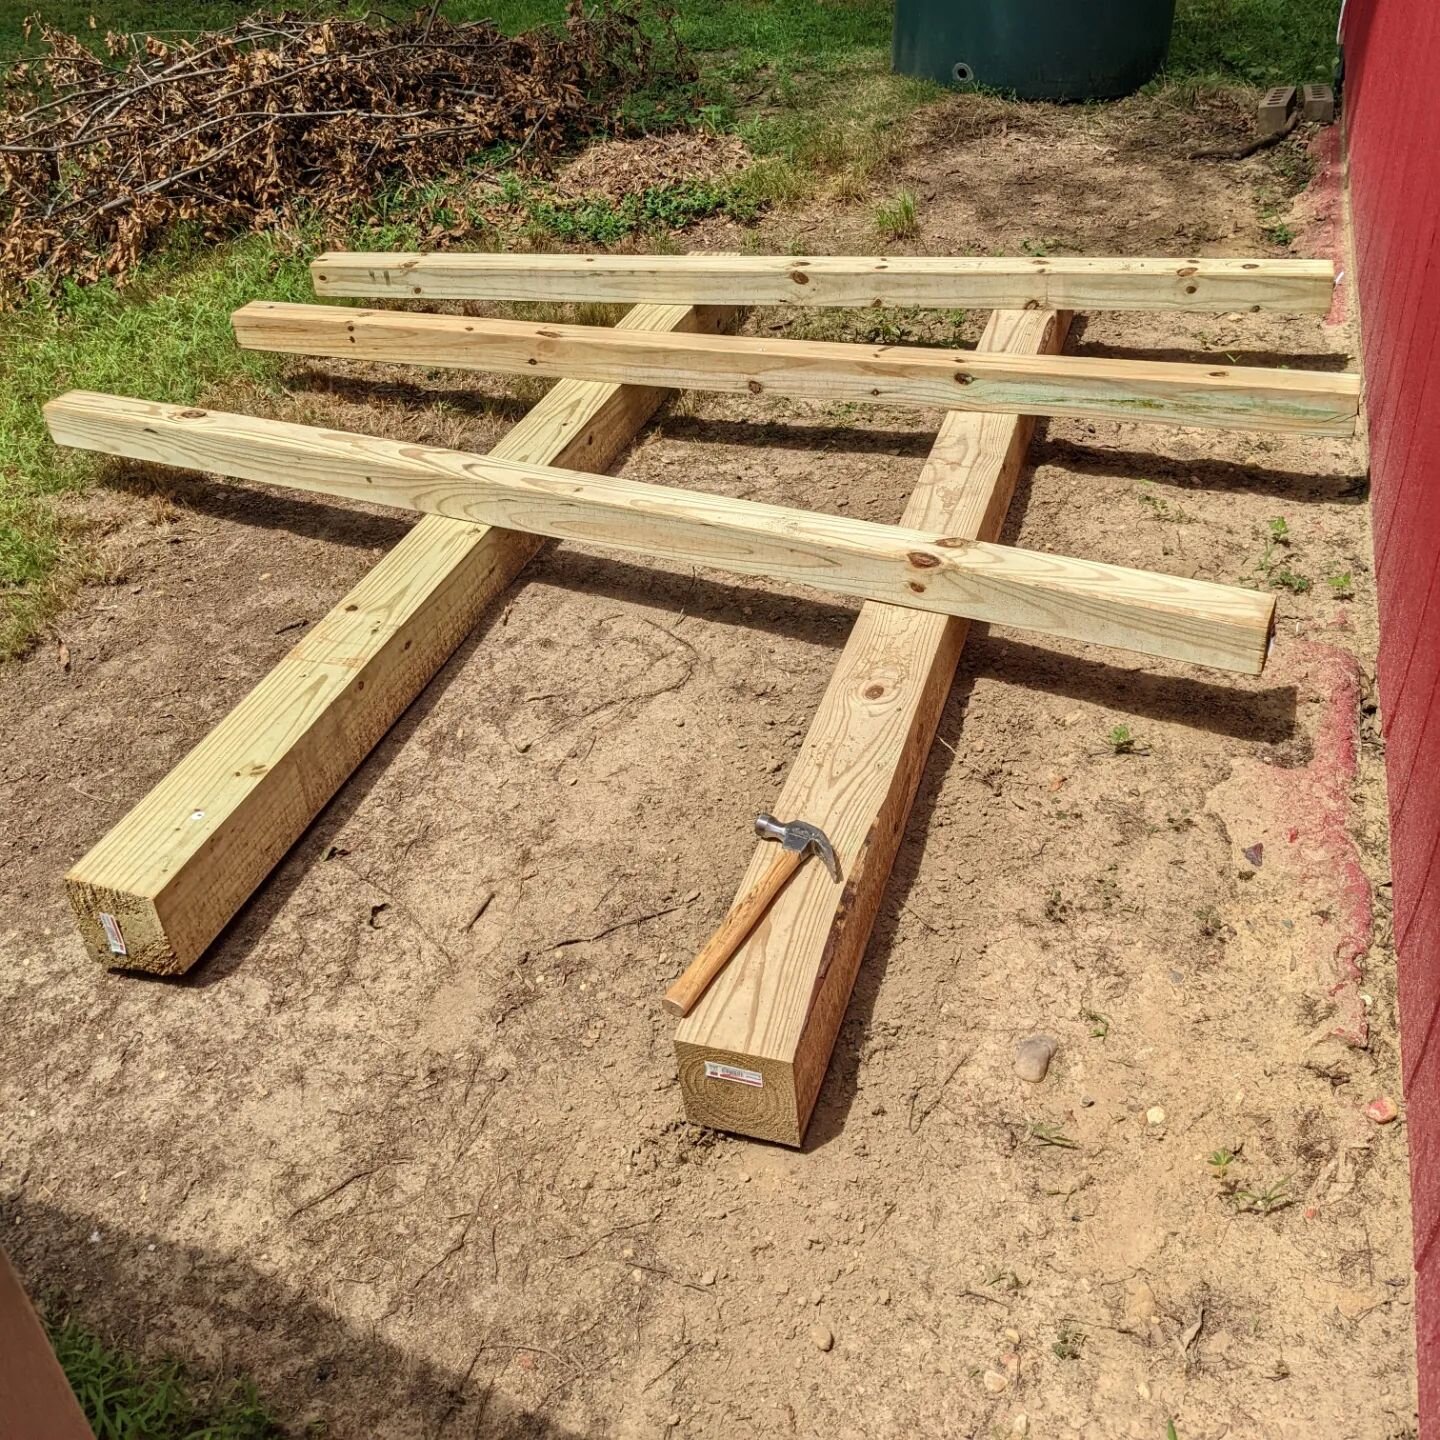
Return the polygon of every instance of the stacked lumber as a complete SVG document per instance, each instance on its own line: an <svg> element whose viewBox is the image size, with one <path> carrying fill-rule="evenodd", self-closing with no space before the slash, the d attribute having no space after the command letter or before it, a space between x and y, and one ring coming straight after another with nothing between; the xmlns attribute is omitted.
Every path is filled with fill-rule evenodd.
<svg viewBox="0 0 1440 1440"><path fill-rule="evenodd" d="M107 395L69 393L46 407L54 439L77 448L421 511L422 522L193 753L74 867L67 884L88 945L104 962L176 974L193 963L546 535L860 598L857 623L774 810L821 826L841 855L843 884L816 865L796 869L675 1034L686 1113L700 1122L796 1145L802 1142L971 619L1247 674L1263 670L1273 633L1274 599L1254 591L1005 546L998 539L1037 415L1071 415L1182 426L1351 434L1358 420L1359 380L1345 373L1064 356L1071 308L1325 309L1334 277L1316 261L411 255L323 255L313 267L320 292L370 299L645 300L613 329L334 306L249 304L233 317L241 345L289 353L558 377L561 382L489 456ZM670 388L937 408L947 413L901 522L892 526L631 481L604 474ZM976 351L812 343L724 335L733 304L994 306ZM774 854L759 846L737 893L749 894Z"/></svg>

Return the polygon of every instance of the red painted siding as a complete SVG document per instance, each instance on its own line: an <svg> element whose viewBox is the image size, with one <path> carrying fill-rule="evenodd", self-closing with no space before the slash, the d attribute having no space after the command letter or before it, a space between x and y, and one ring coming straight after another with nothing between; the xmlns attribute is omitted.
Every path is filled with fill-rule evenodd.
<svg viewBox="0 0 1440 1440"><path fill-rule="evenodd" d="M1435 0L1348 0L1344 21L1345 117L1371 451L1375 553L1381 612L1380 697L1386 733L1396 937L1399 954L1402 1051L1410 1146L1417 1276L1416 1307L1422 1436L1440 1440L1440 255L1440 103L1440 7Z"/></svg>

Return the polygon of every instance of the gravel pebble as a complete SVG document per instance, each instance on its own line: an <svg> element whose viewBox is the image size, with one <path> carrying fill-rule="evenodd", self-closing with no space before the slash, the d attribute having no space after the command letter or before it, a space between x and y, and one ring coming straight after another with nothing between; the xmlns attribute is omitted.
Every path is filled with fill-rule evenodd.
<svg viewBox="0 0 1440 1440"><path fill-rule="evenodd" d="M833 1332L827 1327L822 1325L816 1325L810 1331L810 1339L815 1346L824 1353L832 1349L834 1342Z"/></svg>
<svg viewBox="0 0 1440 1440"><path fill-rule="evenodd" d="M1018 1077L1029 1083L1038 1083L1044 1079L1056 1050L1057 1042L1049 1035L1035 1034L1017 1044L1014 1068Z"/></svg>

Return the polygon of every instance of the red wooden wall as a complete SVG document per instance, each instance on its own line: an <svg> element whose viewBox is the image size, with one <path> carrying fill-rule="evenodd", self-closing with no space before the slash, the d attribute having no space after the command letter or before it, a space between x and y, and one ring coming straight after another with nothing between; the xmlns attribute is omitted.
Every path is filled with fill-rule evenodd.
<svg viewBox="0 0 1440 1440"><path fill-rule="evenodd" d="M1440 1440L1440 558L1440 233L1440 4L1435 0L1347 0L1343 24L1345 75L1344 108L1370 440L1375 555L1381 614L1380 696L1386 736L1396 940L1399 954L1402 1057L1410 1149L1417 1279L1416 1302L1422 1436Z"/></svg>

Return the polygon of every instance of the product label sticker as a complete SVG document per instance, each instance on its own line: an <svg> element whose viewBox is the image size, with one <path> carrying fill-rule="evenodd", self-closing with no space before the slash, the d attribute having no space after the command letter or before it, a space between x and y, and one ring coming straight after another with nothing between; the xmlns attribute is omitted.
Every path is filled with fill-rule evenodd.
<svg viewBox="0 0 1440 1440"><path fill-rule="evenodd" d="M128 950L124 941L118 922L114 916L105 912L100 912L99 919L106 936L111 954L123 956L128 955Z"/></svg>
<svg viewBox="0 0 1440 1440"><path fill-rule="evenodd" d="M708 1079L718 1079L755 1087L763 1087L763 1077L760 1072L706 1060L705 1065L705 1074Z"/></svg>

